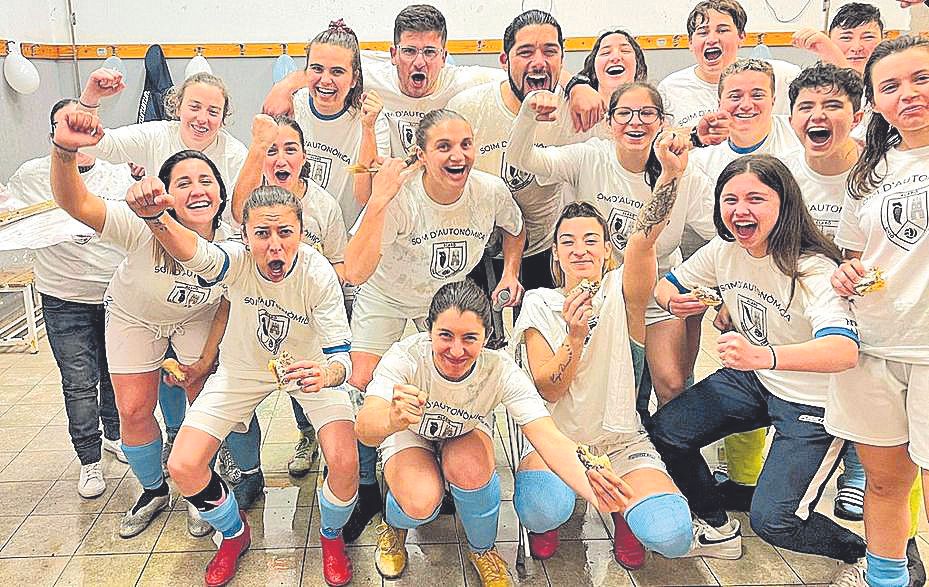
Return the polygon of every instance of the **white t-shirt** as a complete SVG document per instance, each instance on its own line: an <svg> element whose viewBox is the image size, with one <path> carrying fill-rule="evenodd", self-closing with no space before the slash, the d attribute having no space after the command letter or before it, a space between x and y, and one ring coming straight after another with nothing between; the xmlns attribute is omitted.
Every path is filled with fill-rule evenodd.
<svg viewBox="0 0 929 587"><path fill-rule="evenodd" d="M423 185L422 172L408 181L387 207L381 243L381 257L374 273L360 288L359 296L367 290L372 290L393 304L405 309L410 317L426 315L434 293L444 284L463 280L479 261L495 227L499 227L511 235L518 235L523 225L519 210L502 181L497 177L472 169L461 197L453 204L438 204L428 196Z"/></svg>
<svg viewBox="0 0 929 587"><path fill-rule="evenodd" d="M372 380L365 393L391 402L396 384L410 384L428 394L423 418L418 425L410 426L409 430L429 440L440 440L459 437L478 427L489 436L493 437L493 411L501 402L520 427L549 414L533 383L506 352L499 350L482 349L470 374L459 382L449 381L438 372L433 359L429 333L418 333L392 345L381 359L374 371Z"/></svg>
<svg viewBox="0 0 929 587"><path fill-rule="evenodd" d="M126 255L123 249L111 243L102 242L91 228L87 228L87 237L35 250L35 262L34 267L36 287L39 292L72 302L91 304L102 304L107 285L117 267ZM46 156L25 162L9 179L8 190L28 205L44 202L52 197L50 178L50 157ZM128 189L134 181L127 165L114 165L98 159L92 168L80 176L90 192L106 200L124 201Z"/></svg>
<svg viewBox="0 0 929 587"><path fill-rule="evenodd" d="M842 209L843 202L847 192L846 183L850 170L834 176L824 176L811 169L807 163L804 151L801 149L781 158L792 172L800 187L803 198L812 216L820 230L830 238L834 238L838 230Z"/></svg>
<svg viewBox="0 0 929 587"><path fill-rule="evenodd" d="M729 163L746 154L766 154L781 158L798 149L802 149L802 145L797 137L786 116L773 116L771 130L760 146L750 153L740 153L733 149L730 143L726 141L720 144L699 149L695 149L690 152L689 164L693 164L704 172L709 179L713 189L720 174ZM713 196L712 189L709 197L712 202Z"/></svg>
<svg viewBox="0 0 929 587"><path fill-rule="evenodd" d="M719 287L725 304L731 313L734 328L751 343L759 346L797 344L828 335L844 335L858 342L857 326L848 302L833 292L830 279L838 265L822 256L806 256L799 259L798 267L802 276L797 281L793 299L789 299L791 280L778 269L771 256L756 258L734 242L727 242L717 237L667 275L683 294L698 286ZM763 369L754 372L771 393L786 401L821 407L825 406L830 374Z"/></svg>
<svg viewBox="0 0 929 587"><path fill-rule="evenodd" d="M643 206L652 199L652 190L646 183L644 173L633 173L626 170L617 159L614 142L593 137L582 143L538 149L534 147L535 135L545 129L545 123L537 123L532 112L524 105L514 125L507 152L511 164L534 174L544 184L562 182L570 185L577 201L587 202L595 206L607 221L615 258L620 262L636 219ZM705 239L711 239L716 233L712 218L712 208L707 206L706 192L712 190L708 179L699 171L690 166L683 176L669 221L656 243L659 269L662 274L681 261L679 246L685 224L690 225Z"/></svg>
<svg viewBox="0 0 929 587"><path fill-rule="evenodd" d="M354 180L353 175L347 172L346 167L357 161L362 138L362 128L360 112L356 113L345 111L333 118L324 117L314 112L310 104L310 94L306 87L293 94L294 115L304 134L309 179L330 193L336 200L341 209L344 227L352 227L363 206L355 199L353 190ZM375 121L375 132L378 154L385 156L390 155L390 136L386 118L383 111Z"/></svg>
<svg viewBox="0 0 929 587"><path fill-rule="evenodd" d="M335 200L328 192L311 181L307 181L307 191L301 200L303 225L303 232L302 241L314 247L326 257L332 264L344 262L344 253L347 243L347 235L341 210Z"/></svg>
<svg viewBox="0 0 929 587"><path fill-rule="evenodd" d="M590 331L583 347L577 369L566 394L556 402L546 404L559 430L574 441L586 444L597 444L608 442L618 434L636 432L641 426L635 407L636 390L622 288L622 267L605 275L600 289L591 301L593 313L589 321ZM567 325L562 315L565 296L560 290L538 288L526 293L511 339L511 344L522 342L526 329L535 328L555 353L567 338ZM626 411L621 429L607 423L607 415L617 411Z"/></svg>
<svg viewBox="0 0 929 587"><path fill-rule="evenodd" d="M363 56L365 91L375 90L382 99L384 106L384 113L389 123L391 152L395 157L403 157L415 142L415 132L424 115L430 111L447 107L452 98L467 89L487 82L506 80L506 73L501 69L478 66L445 65L441 70L433 92L420 98L413 98L402 93L395 66L389 61L372 60Z"/></svg>
<svg viewBox="0 0 929 587"><path fill-rule="evenodd" d="M181 269L181 274L169 275L164 266L155 264L154 249L155 238L145 223L134 214L125 202L107 201L106 219L100 238L124 248L128 255L119 266L106 290L105 301L107 311L129 321L155 326L170 326L200 317L206 313L214 313L224 292L222 287L206 287L201 284L194 273ZM222 222L214 235L217 242L232 236L232 229Z"/></svg>
<svg viewBox="0 0 929 587"><path fill-rule="evenodd" d="M719 106L718 84L709 83L699 78L696 73L696 64L670 74L657 85L665 107L665 112L673 115L675 126L693 126L704 114L717 111ZM788 92L789 85L801 71L799 66L781 60L768 60L774 70L775 82L775 93L774 114L790 114Z"/></svg>
<svg viewBox="0 0 929 587"><path fill-rule="evenodd" d="M926 265L929 254L929 241L926 237L929 221L929 146L907 151L892 149L886 154L886 165L879 165L878 172L886 177L873 192L860 201L846 196L838 233L835 240L837 245L848 250L862 252L861 261L866 268L881 268L886 282L884 289L853 299L855 311L861 325L862 352L890 360L924 365L929 364L929 274Z"/></svg>
<svg viewBox="0 0 929 587"><path fill-rule="evenodd" d="M196 258L184 263L188 269L200 271L201 284L224 285L230 302L229 320L220 348L220 367L232 376L274 383L275 378L268 368L268 361L286 350L298 360L310 360L326 363L326 356L349 352L351 337L338 278L328 261L312 247L301 243L293 268L281 282L272 282L261 275L251 255L241 243L230 241L206 246L208 262L198 268L197 262L205 242L201 240Z"/></svg>
<svg viewBox="0 0 929 587"><path fill-rule="evenodd" d="M551 246L554 227L564 205L563 187L558 180L546 180L513 165L508 159L508 140L516 117L504 104L500 82L495 82L482 85L463 92L449 102L449 108L464 116L473 126L476 153L475 168L501 177L513 195L522 212L527 230L526 256L537 254ZM584 140L588 136L575 133L569 116L559 115L557 122L538 127L535 137L536 144L542 146L563 145ZM560 112L567 110L562 106Z"/></svg>
<svg viewBox="0 0 929 587"><path fill-rule="evenodd" d="M96 146L80 150L114 163L132 163L145 167L146 175L157 177L161 167L166 160L177 152L190 149L181 141L179 121L151 121L106 130L104 136ZM221 128L212 144L202 151L218 168L230 199L240 171L248 154L248 150L245 145ZM227 215L231 212L227 206Z"/></svg>

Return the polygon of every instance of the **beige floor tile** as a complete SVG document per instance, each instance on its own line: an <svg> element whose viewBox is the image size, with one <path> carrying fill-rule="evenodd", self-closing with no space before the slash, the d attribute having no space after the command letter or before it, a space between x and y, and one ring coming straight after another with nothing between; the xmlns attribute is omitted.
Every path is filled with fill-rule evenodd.
<svg viewBox="0 0 929 587"><path fill-rule="evenodd" d="M36 363L28 367L22 367L18 364L15 369L10 369L4 373L4 385L11 386L17 385L30 388L41 382L52 370L52 366Z"/></svg>
<svg viewBox="0 0 929 587"><path fill-rule="evenodd" d="M25 519L24 515L4 515L0 517L0 548L2 548L10 537L13 535Z"/></svg>
<svg viewBox="0 0 929 587"><path fill-rule="evenodd" d="M248 515L252 536L251 549L280 549L303 548L307 545L308 530L311 523L311 513L314 509L309 507L285 508L253 508Z"/></svg>
<svg viewBox="0 0 929 587"><path fill-rule="evenodd" d="M174 552L215 551L216 547L210 536L198 538L191 536L187 530L187 515L186 510L182 511L171 511L170 515L162 514L167 520L154 546L154 552Z"/></svg>
<svg viewBox="0 0 929 587"><path fill-rule="evenodd" d="M14 404L31 390L31 386L13 385L0 385L0 404L10 405ZM7 373L5 369L3 374ZM4 369L1 366L0 370Z"/></svg>
<svg viewBox="0 0 929 587"><path fill-rule="evenodd" d="M14 451L8 452L0 452L0 471L8 465L19 453Z"/></svg>
<svg viewBox="0 0 929 587"><path fill-rule="evenodd" d="M73 450L73 448L67 426L53 425L47 425L22 449L26 451L47 450ZM42 406L34 405L28 407L40 409Z"/></svg>
<svg viewBox="0 0 929 587"><path fill-rule="evenodd" d="M465 585L461 558L457 544L407 544L408 564L403 575L398 579L384 581L384 587L390 587L432 585L447 587L456 587Z"/></svg>
<svg viewBox="0 0 929 587"><path fill-rule="evenodd" d="M50 423L59 410L61 406L52 406L47 404L43 404L38 406L30 405L21 405L19 404L14 406L6 412L0 418L0 427L23 427L44 426Z"/></svg>
<svg viewBox="0 0 929 587"><path fill-rule="evenodd" d="M800 577L804 584L828 583L838 569L837 561L825 557L802 554L790 551L786 549L777 548L777 550L796 574Z"/></svg>
<svg viewBox="0 0 929 587"><path fill-rule="evenodd" d="M316 501L317 473L311 473L300 479L281 474L265 475L265 488L264 507L271 508L282 508L307 507L315 505Z"/></svg>
<svg viewBox="0 0 929 587"><path fill-rule="evenodd" d="M6 585L28 585L32 587L49 586L53 585L69 561L67 557L44 557L42 558L29 558L0 560L0 577Z"/></svg>
<svg viewBox="0 0 929 587"><path fill-rule="evenodd" d="M148 554L124 554L122 555L96 556L75 556L70 560L56 583L57 586L119 586L134 585L141 573L148 559Z"/></svg>
<svg viewBox="0 0 929 587"><path fill-rule="evenodd" d="M42 426L30 426L28 427L0 427L0 451L12 451L19 452L42 430Z"/></svg>
<svg viewBox="0 0 929 587"><path fill-rule="evenodd" d="M156 517L142 533L132 538L127 539L121 538L118 534L119 525L123 515L118 513L108 513L99 515L77 550L78 555L106 554L150 553L163 529L167 516L163 513Z"/></svg>
<svg viewBox="0 0 929 587"><path fill-rule="evenodd" d="M42 405L46 404L60 407L64 405L64 401L63 394L60 382L52 384L37 384L27 393L19 399L16 403L20 405Z"/></svg>
<svg viewBox="0 0 929 587"><path fill-rule="evenodd" d="M766 543L761 538L743 537L743 557L736 561L706 558L707 564L722 585L768 585L801 584L800 579L774 547Z"/></svg>
<svg viewBox="0 0 929 587"><path fill-rule="evenodd" d="M29 515L53 485L53 481L49 481L11 482L0 483L0 504L3 504L3 515Z"/></svg>
<svg viewBox="0 0 929 587"><path fill-rule="evenodd" d="M142 491L142 487L133 475L130 473L121 479L112 496L105 506L103 511L107 513L124 513L130 509L136 502ZM172 500L169 509L173 508L178 498L177 492L172 488L171 492Z"/></svg>
<svg viewBox="0 0 929 587"><path fill-rule="evenodd" d="M294 444L288 443L265 443L261 449L261 462L263 471L267 474L288 474L288 464L294 452ZM311 470L318 471L319 458L317 457L314 462Z"/></svg>
<svg viewBox="0 0 929 587"><path fill-rule="evenodd" d="M583 541L563 541L554 557L544 562L545 570L552 585L595 586L607 585L616 586L632 586L633 582L629 573L614 561L612 555L612 543L608 540L588 540Z"/></svg>
<svg viewBox="0 0 929 587"><path fill-rule="evenodd" d="M81 514L77 515L64 515L56 516L52 519L45 516L30 516L20 527L0 552L0 558L48 556L68 556L73 554L95 519L94 515Z"/></svg>
<svg viewBox="0 0 929 587"><path fill-rule="evenodd" d="M655 587L673 585L688 586L719 585L703 558L667 559L651 552L643 568L630 573L637 587Z"/></svg>
<svg viewBox="0 0 929 587"><path fill-rule="evenodd" d="M270 422L270 426L263 426L263 435L266 443L283 443L294 444L299 440L300 434L292 417L290 418L272 418Z"/></svg>
<svg viewBox="0 0 929 587"><path fill-rule="evenodd" d="M113 480L107 482L107 490L97 498L87 499L80 496L77 491L77 484L75 480L68 479L55 481L51 488L38 504L33 513L41 515L76 514L93 514L101 512L117 487L118 482Z"/></svg>
<svg viewBox="0 0 929 587"><path fill-rule="evenodd" d="M595 540L612 538L613 524L610 516L601 516L594 507L590 505L584 500L578 499L575 503L575 508L573 514L559 530L559 535L562 540Z"/></svg>
<svg viewBox="0 0 929 587"><path fill-rule="evenodd" d="M382 580L376 569L374 561L376 548L369 546L349 546L347 549L348 555L352 561L353 575L352 586L382 586ZM321 548L307 548L304 561L301 586L306 587L322 587L326 585L322 573Z"/></svg>
<svg viewBox="0 0 929 587"><path fill-rule="evenodd" d="M202 552L158 553L152 554L145 566L137 584L140 587L162 587L170 585L172 587L202 587L204 580L204 574L206 566L213 556L213 552ZM243 558L241 565L247 564L248 558Z"/></svg>
<svg viewBox="0 0 929 587"><path fill-rule="evenodd" d="M57 413L49 422L50 425L63 425L67 426L69 423L67 414L63 406Z"/></svg>
<svg viewBox="0 0 929 587"><path fill-rule="evenodd" d="M0 482L13 481L57 480L71 462L76 459L75 452L71 451L42 451L22 452L0 472Z"/></svg>
<svg viewBox="0 0 929 587"><path fill-rule="evenodd" d="M236 585L278 585L285 586L298 585L303 571L304 561L304 548L298 549L251 550L243 556L240 562L234 583Z"/></svg>

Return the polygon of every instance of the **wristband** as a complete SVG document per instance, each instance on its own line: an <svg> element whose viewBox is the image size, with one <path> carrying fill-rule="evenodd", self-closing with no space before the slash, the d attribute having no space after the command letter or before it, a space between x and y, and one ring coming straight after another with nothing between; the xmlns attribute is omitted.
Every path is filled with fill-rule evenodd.
<svg viewBox="0 0 929 587"><path fill-rule="evenodd" d="M54 147L60 150L68 153L75 154L78 152L78 149L70 149L62 146L53 140L51 140L52 143Z"/></svg>
<svg viewBox="0 0 929 587"><path fill-rule="evenodd" d="M577 85L592 85L591 79L587 76L580 73L575 75L571 78L567 84L564 89L564 93L566 98L570 98L570 93L573 88Z"/></svg>
<svg viewBox="0 0 929 587"><path fill-rule="evenodd" d="M95 105L90 105L85 103L81 100L79 98L78 103L78 104L83 107L89 109L95 109L99 107L100 106L99 102Z"/></svg>
<svg viewBox="0 0 929 587"><path fill-rule="evenodd" d="M165 214L165 210L162 210L160 213L153 216L145 216L139 215L137 214L138 217L144 221L151 221L159 219Z"/></svg>
<svg viewBox="0 0 929 587"><path fill-rule="evenodd" d="M772 365L769 370L775 370L777 366L777 358L776 353L772 345L769 344L768 347L771 353L772 357Z"/></svg>
<svg viewBox="0 0 929 587"><path fill-rule="evenodd" d="M696 126L692 128L690 135L690 141L694 148L702 148L707 146L699 137Z"/></svg>

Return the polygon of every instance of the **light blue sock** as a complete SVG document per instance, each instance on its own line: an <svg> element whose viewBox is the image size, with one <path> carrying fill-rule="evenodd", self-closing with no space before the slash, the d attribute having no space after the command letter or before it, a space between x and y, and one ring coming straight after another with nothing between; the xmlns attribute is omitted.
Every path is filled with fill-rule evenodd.
<svg viewBox="0 0 929 587"><path fill-rule="evenodd" d="M909 575L906 558L900 559L892 559L879 556L867 551L866 556L867 565L866 578L869 587L908 587L909 583Z"/></svg>
<svg viewBox="0 0 929 587"><path fill-rule="evenodd" d="M232 491L227 491L225 500L219 506L207 511L200 511L201 517L217 530L221 532L224 538L232 538L236 536L241 532L243 525L235 495Z"/></svg>
<svg viewBox="0 0 929 587"><path fill-rule="evenodd" d="M644 498L626 511L624 517L632 532L646 548L668 558L682 557L690 551L693 538L693 530L691 514L687 501L680 493L658 493Z"/></svg>
<svg viewBox="0 0 929 587"><path fill-rule="evenodd" d="M338 537L342 528L348 520L355 506L357 499L357 490L353 497L347 502L342 502L332 493L327 480L317 492L321 515L320 526L320 531L323 536L330 539Z"/></svg>
<svg viewBox="0 0 929 587"><path fill-rule="evenodd" d="M394 528L410 530L417 528L434 520L439 514L441 503L437 506L430 516L425 519L419 519L413 518L406 514L394 497L392 493L388 489L386 500L386 508L385 517L387 524Z"/></svg>
<svg viewBox="0 0 929 587"><path fill-rule="evenodd" d="M122 448L131 469L144 489L152 490L161 486L164 481L161 459L163 441L159 431L158 437L147 444L136 446L130 446L123 443Z"/></svg>
<svg viewBox="0 0 929 587"><path fill-rule="evenodd" d="M861 463L854 445L849 442L849 447L844 456L843 461L845 470L841 476L843 486L849 486L864 490L866 483L866 476L865 471Z"/></svg>
<svg viewBox="0 0 929 587"><path fill-rule="evenodd" d="M489 481L482 487L472 490L465 490L450 483L450 489L470 547L472 551L482 553L492 548L496 540L500 503L500 480L495 470Z"/></svg>
<svg viewBox="0 0 929 587"><path fill-rule="evenodd" d="M531 533L543 533L558 528L569 519L574 510L576 495L557 475L547 470L526 470L516 472L513 504L520 521Z"/></svg>

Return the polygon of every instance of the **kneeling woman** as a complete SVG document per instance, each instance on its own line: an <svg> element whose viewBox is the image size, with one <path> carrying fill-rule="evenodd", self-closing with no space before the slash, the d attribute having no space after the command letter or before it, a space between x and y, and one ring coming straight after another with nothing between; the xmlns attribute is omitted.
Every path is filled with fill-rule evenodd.
<svg viewBox="0 0 929 587"><path fill-rule="evenodd" d="M625 568L638 569L645 563L646 548L668 557L684 556L690 549L693 535L688 504L665 470L661 458L649 440L636 411L636 384L644 362L645 318L656 278L656 242L671 213L687 156L678 157L671 150L674 135L666 133L655 147L663 168L652 198L645 206L625 246L623 267L613 270L608 225L591 203L569 203L555 227L552 274L560 288L528 291L511 340L516 352L524 344L530 372L542 397L548 402L554 421L566 435L608 456L615 472L635 490L637 501L624 511L612 513L615 527L614 559ZM535 451L524 454L515 479L514 507L529 536L530 553L538 560L553 556L558 546L558 529L573 513L576 494L550 471ZM585 288L582 282L601 284L597 292Z"/></svg>
<svg viewBox="0 0 929 587"><path fill-rule="evenodd" d="M302 243L302 212L299 200L285 189L270 185L254 190L243 208L243 245L233 242L213 246L163 213L174 201L156 181L144 181L131 191L126 199L172 256L210 287L225 285L231 306L229 323L221 347L221 359L217 372L208 379L200 396L188 412L167 466L180 491L224 537L221 547L206 569L206 585L224 585L234 577L238 559L250 545L250 529L232 494L210 466L210 460L230 431L244 431L258 404L278 387L297 399L317 432L330 471L318 494L321 513L321 536L324 579L331 585L345 585L353 575L340 533L354 506L358 482L358 457L353 430L353 409L348 395L334 388L342 383L351 365L348 356L350 335L337 276L328 261L311 247Z"/></svg>
<svg viewBox="0 0 929 587"><path fill-rule="evenodd" d="M774 546L853 563L865 554L863 539L813 510L846 445L829 434L822 425L830 375L854 367L858 357L858 334L849 303L833 292L830 279L841 257L834 244L819 231L802 200L801 192L789 169L778 159L767 155L747 155L732 162L722 171L715 189L714 221L719 235L660 281L655 291L657 302L681 318L705 311L696 294L715 287L732 314L733 331L723 333L716 344L723 367L659 409L650 428L651 437L698 519L692 555L734 559L741 557L741 535L738 520L729 520L700 449L730 434L772 425L775 433L751 503L750 520L754 532Z"/></svg>
<svg viewBox="0 0 929 587"><path fill-rule="evenodd" d="M376 370L355 427L361 441L370 446L380 446L387 486L386 523L379 528L376 566L383 577L396 578L405 570L407 556L404 544L407 531L432 521L438 514L447 481L466 532L471 560L485 585L499 585L508 580L507 566L494 548L500 503L500 482L496 473L492 439L493 411L502 402L550 468L583 497L604 511L621 509L630 497L630 488L608 469L587 472L577 457L576 444L559 432L532 383L505 352L483 348L491 325L490 301L477 285L468 280L442 286L433 298L427 318L430 331L413 335L389 348Z"/></svg>

